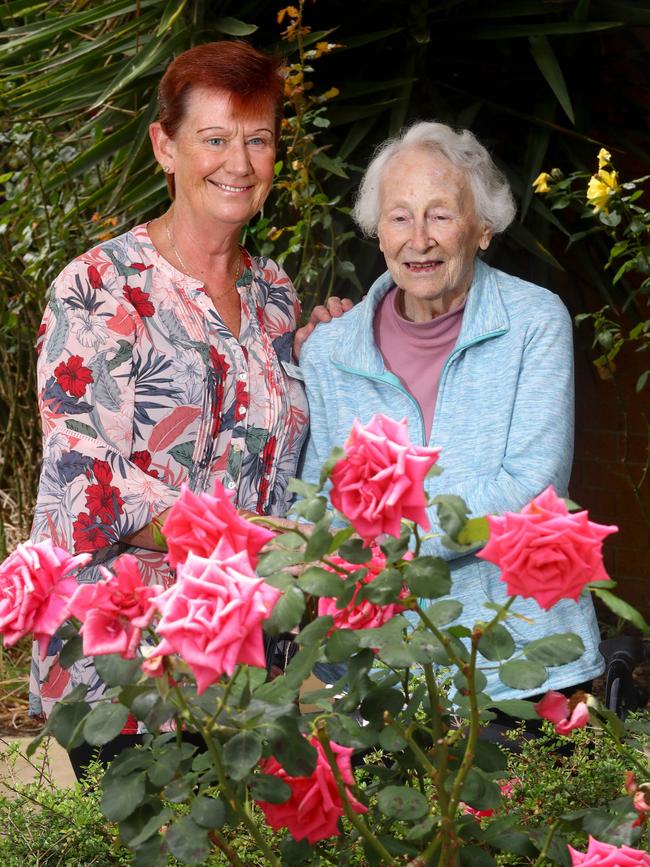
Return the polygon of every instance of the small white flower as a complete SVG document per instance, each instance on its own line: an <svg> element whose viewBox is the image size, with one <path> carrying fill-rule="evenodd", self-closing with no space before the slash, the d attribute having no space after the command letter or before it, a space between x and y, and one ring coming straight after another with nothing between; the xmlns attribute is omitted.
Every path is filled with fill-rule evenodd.
<svg viewBox="0 0 650 867"><path fill-rule="evenodd" d="M92 347L96 349L105 344L109 339L109 333L102 317L91 314L86 311L78 311L73 314L70 329L81 346L88 348Z"/></svg>

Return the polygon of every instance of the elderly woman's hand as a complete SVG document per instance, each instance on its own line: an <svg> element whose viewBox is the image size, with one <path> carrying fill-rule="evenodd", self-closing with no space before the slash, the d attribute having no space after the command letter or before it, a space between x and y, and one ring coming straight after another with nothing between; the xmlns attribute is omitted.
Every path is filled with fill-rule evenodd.
<svg viewBox="0 0 650 867"><path fill-rule="evenodd" d="M296 331L294 339L293 352L295 359L299 360L300 354L302 347L317 325L321 323L326 323L348 311L354 306L352 300L347 298L341 299L335 296L327 298L326 305L318 305L312 310L308 323Z"/></svg>

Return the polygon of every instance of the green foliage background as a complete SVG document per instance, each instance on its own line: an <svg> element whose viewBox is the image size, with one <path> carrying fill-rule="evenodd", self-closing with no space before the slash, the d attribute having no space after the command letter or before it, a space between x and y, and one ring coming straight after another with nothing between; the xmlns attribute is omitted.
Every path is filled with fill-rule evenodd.
<svg viewBox="0 0 650 867"><path fill-rule="evenodd" d="M647 110L650 3L615 0L449 0L438 2L389 0L301 2L278 24L279 5L259 0L6 0L0 3L0 132L4 157L0 172L0 501L0 554L26 532L37 478L39 438L35 402L33 345L47 284L67 261L99 239L158 214L168 205L164 179L153 163L146 130L156 113L155 86L171 57L196 43L223 38L251 38L256 45L285 53L299 85L289 93L286 137L292 152L280 155L277 189L244 240L250 247L284 262L309 306L333 292L357 297L382 268L374 243L359 239L347 213L362 169L376 144L414 118L434 118L473 129L508 173L520 204L518 220L491 253L492 261L530 279L550 283L546 268L555 267L564 229L543 201L532 196L531 181L550 164L591 171L595 150L602 143L618 157L646 167L648 134L643 119ZM601 274L606 255L595 242L577 251L574 265L611 301L623 303L630 289L621 283L614 293ZM319 53L323 42L338 46Z"/></svg>

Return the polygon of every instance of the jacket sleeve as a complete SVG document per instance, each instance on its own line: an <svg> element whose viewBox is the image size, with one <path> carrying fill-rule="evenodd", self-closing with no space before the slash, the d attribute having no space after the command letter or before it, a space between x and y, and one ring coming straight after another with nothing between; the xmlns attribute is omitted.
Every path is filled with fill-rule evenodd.
<svg viewBox="0 0 650 867"><path fill-rule="evenodd" d="M117 290L114 270L108 265L100 276L98 267L82 256L60 273L49 290L47 307L39 334L38 394L43 430L43 463L37 499L32 538L50 538L71 552L94 551L107 547L145 526L177 498L176 489L138 465L139 454L132 454L133 426L136 404L135 359L141 322L136 310Z"/></svg>
<svg viewBox="0 0 650 867"><path fill-rule="evenodd" d="M528 330L520 357L516 391L501 464L497 473L492 479L480 474L478 466L476 476L468 476L451 491L446 490L444 473L432 483L437 491L457 494L464 499L473 516L517 511L551 484L560 496L566 495L573 457L574 419L574 381L572 324L569 314L559 298L553 297L552 302ZM428 551L446 559L453 559L460 556L442 545L438 538L428 542ZM429 514L433 530L439 529L436 508L431 506ZM490 425L489 417L484 418L483 425Z"/></svg>
<svg viewBox="0 0 650 867"><path fill-rule="evenodd" d="M309 433L299 472L301 479L310 483L318 483L322 465L329 456L334 445L344 445L336 440L337 421L335 400L328 408L325 393L324 383L328 381L328 363L317 350L317 337L313 334L301 349L300 370L302 371L309 408Z"/></svg>

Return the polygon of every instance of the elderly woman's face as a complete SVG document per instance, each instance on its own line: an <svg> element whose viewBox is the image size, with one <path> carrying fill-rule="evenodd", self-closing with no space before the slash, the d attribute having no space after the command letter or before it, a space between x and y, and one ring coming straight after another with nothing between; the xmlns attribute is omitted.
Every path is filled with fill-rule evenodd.
<svg viewBox="0 0 650 867"><path fill-rule="evenodd" d="M480 224L475 213L473 195L464 173L441 155L424 148L414 148L400 153L391 159L385 169L381 186L381 209L378 227L379 242L389 270L396 284L405 291L405 307L416 305L422 310L438 313L447 311L455 299L465 294L471 285L475 256L479 248L486 249L491 239L490 231Z"/></svg>
<svg viewBox="0 0 650 867"><path fill-rule="evenodd" d="M188 96L184 118L174 138L170 139L163 136L166 153L160 161L169 164L175 176L175 193L177 202L189 206L194 213L206 219L238 225L243 225L261 208L268 194L273 180L276 150L274 133L275 123L273 109L270 105L251 116L242 117L232 109L228 92L195 87Z"/></svg>

